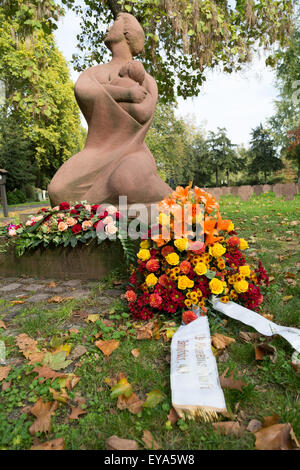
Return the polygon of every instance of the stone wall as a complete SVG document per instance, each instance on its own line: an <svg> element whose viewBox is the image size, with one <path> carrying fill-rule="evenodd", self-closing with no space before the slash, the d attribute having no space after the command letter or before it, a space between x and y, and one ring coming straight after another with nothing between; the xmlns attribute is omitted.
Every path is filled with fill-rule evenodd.
<svg viewBox="0 0 300 470"><path fill-rule="evenodd" d="M288 200L293 200L300 190L300 179L297 183L292 183L269 185L267 184L263 185L259 185L249 186L251 185L239 186L220 187L212 188L202 188L206 191L212 194L217 200L222 196L227 195L231 195L240 197L244 201L248 201L253 194L259 195L271 191L273 191L276 197L284 197Z"/></svg>

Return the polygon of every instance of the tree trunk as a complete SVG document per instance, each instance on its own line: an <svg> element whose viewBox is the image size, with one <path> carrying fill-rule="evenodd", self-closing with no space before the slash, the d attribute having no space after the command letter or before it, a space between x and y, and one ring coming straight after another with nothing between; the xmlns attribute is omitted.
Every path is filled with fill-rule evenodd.
<svg viewBox="0 0 300 470"><path fill-rule="evenodd" d="M218 167L216 167L216 188L218 185Z"/></svg>
<svg viewBox="0 0 300 470"><path fill-rule="evenodd" d="M264 171L264 184L266 184L267 180L266 171Z"/></svg>
<svg viewBox="0 0 300 470"><path fill-rule="evenodd" d="M228 187L229 185L229 172L230 171L226 170L227 185Z"/></svg>
<svg viewBox="0 0 300 470"><path fill-rule="evenodd" d="M109 7L113 14L114 18L115 20L118 14L121 10L121 6L118 4L116 0L107 0L108 7Z"/></svg>

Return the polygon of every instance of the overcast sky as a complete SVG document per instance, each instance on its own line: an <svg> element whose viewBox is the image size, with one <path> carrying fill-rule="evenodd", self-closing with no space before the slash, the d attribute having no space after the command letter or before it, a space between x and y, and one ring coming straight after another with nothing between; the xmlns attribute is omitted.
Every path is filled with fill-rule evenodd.
<svg viewBox="0 0 300 470"><path fill-rule="evenodd" d="M236 144L249 144L251 129L264 122L272 115L274 110L273 103L276 96L276 90L274 86L274 71L266 67L263 59L257 59L241 73L224 74L216 71L208 73L207 80L203 86L199 96L185 100L179 98L177 116L188 116L193 117L193 122L201 127L204 125L206 131L215 130L219 127L225 127L232 142ZM57 45L67 60L71 62L72 54L77 53L77 43L76 36L80 31L80 20L73 12L68 12L65 17L60 20L58 29L55 33ZM79 74L70 67L72 78L75 82Z"/></svg>

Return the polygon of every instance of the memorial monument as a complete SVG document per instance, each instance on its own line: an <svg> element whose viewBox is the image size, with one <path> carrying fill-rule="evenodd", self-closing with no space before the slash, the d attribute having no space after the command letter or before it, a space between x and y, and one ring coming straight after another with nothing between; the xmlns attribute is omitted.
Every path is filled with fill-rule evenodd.
<svg viewBox="0 0 300 470"><path fill-rule="evenodd" d="M88 124L88 133L86 142L82 151L74 155L59 168L49 185L48 190L52 206L55 206L64 201L71 203L83 201L94 204L107 202L118 205L119 195L127 196L128 204L139 203L149 204L159 202L173 190L159 177L154 159L144 140L152 121L158 95L156 82L133 58L144 49L144 32L138 21L129 13L120 13L105 37L105 44L112 52L112 60L106 64L93 66L81 73L75 85L75 95L79 106Z"/></svg>

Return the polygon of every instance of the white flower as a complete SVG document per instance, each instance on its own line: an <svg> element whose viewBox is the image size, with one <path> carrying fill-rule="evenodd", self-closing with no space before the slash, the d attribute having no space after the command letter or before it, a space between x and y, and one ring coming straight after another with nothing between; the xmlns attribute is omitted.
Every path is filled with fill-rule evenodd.
<svg viewBox="0 0 300 470"><path fill-rule="evenodd" d="M52 210L55 211L59 211L60 207L59 209L59 206L55 206Z"/></svg>
<svg viewBox="0 0 300 470"><path fill-rule="evenodd" d="M91 205L85 204L87 205L84 205L85 210L88 210L86 211L91 212Z"/></svg>
<svg viewBox="0 0 300 470"><path fill-rule="evenodd" d="M29 221L26 221L25 225L28 226L32 225L31 224L31 220L27 220Z"/></svg>
<svg viewBox="0 0 300 470"><path fill-rule="evenodd" d="M108 206L106 210L107 210L108 214L112 215L116 213L117 212L117 208L111 205L112 206Z"/></svg>
<svg viewBox="0 0 300 470"><path fill-rule="evenodd" d="M105 230L108 234L112 235L116 233L118 229L117 228L113 223L110 223L106 225Z"/></svg>
<svg viewBox="0 0 300 470"><path fill-rule="evenodd" d="M102 221L104 225L113 224L114 222L113 218L111 216L107 216L107 217L102 220Z"/></svg>
<svg viewBox="0 0 300 470"><path fill-rule="evenodd" d="M15 229L10 229L8 233L10 237L11 236L12 237L17 235L17 233Z"/></svg>
<svg viewBox="0 0 300 470"><path fill-rule="evenodd" d="M36 217L35 221L37 222L41 220L41 218L42 220L44 216L40 215L41 216Z"/></svg>

